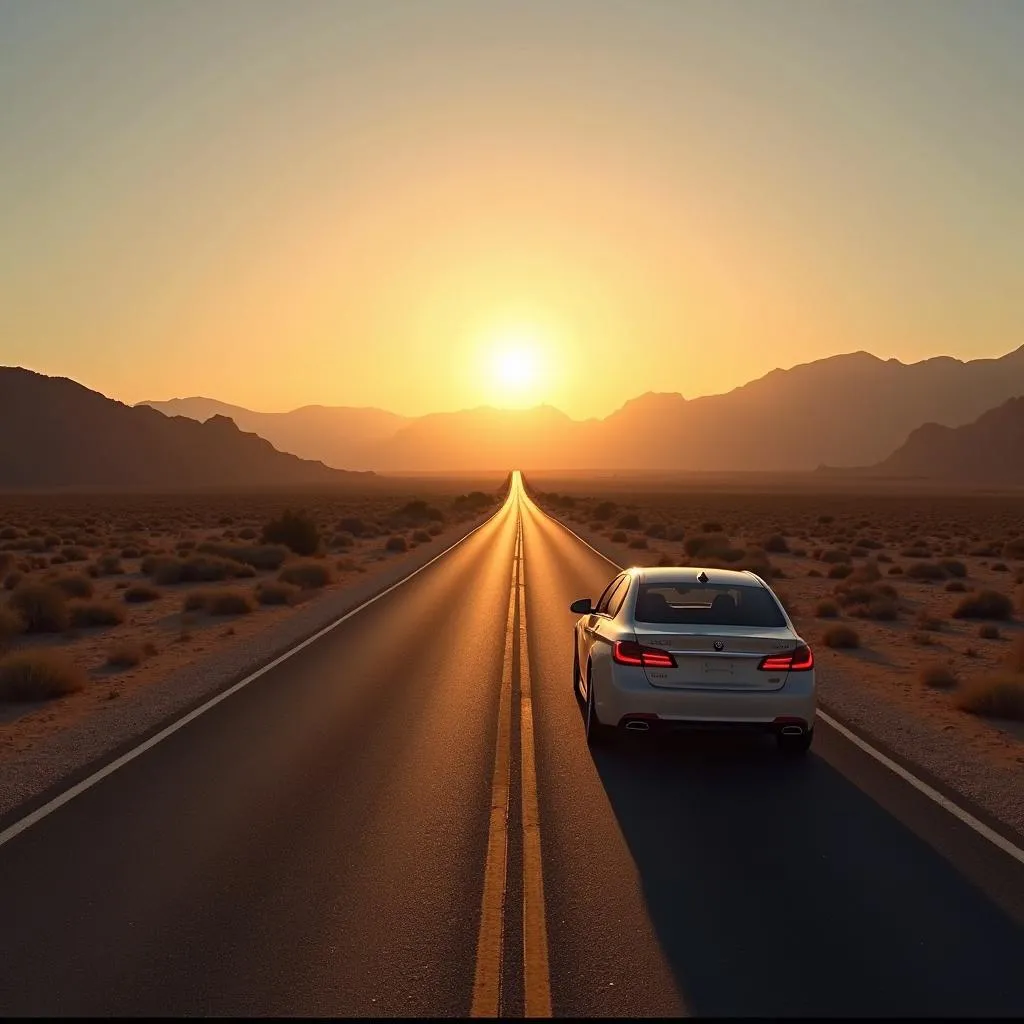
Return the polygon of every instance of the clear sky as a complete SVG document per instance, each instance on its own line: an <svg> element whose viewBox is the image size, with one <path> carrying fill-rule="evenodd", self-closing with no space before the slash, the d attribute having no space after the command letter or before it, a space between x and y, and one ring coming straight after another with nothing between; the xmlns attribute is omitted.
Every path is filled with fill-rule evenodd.
<svg viewBox="0 0 1024 1024"><path fill-rule="evenodd" d="M663 0L288 0L0 0L0 362L68 376L125 401L201 394L268 411L310 403L376 405L409 414L479 405L551 403L576 416L604 415L640 392L678 390L689 396L726 390L772 369L858 348L909 362L939 353L965 358L1003 354L1024 340L1024 2L918 0L770 2Z"/></svg>

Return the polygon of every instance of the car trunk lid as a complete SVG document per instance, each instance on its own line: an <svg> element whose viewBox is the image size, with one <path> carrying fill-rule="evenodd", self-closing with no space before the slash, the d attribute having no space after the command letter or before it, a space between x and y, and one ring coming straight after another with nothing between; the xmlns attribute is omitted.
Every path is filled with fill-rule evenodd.
<svg viewBox="0 0 1024 1024"><path fill-rule="evenodd" d="M769 655L785 654L798 646L800 641L787 626L761 628L718 626L704 628L662 623L646 625L635 623L636 641L645 646L661 649L673 654L676 668L645 668L646 677L653 687L740 690L775 690L784 687L789 671L765 671L758 668L762 659Z"/></svg>

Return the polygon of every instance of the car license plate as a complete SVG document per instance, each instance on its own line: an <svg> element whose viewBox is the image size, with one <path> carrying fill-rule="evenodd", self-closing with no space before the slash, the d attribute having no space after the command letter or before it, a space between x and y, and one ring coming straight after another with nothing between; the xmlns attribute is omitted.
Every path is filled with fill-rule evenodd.
<svg viewBox="0 0 1024 1024"><path fill-rule="evenodd" d="M734 662L730 659L705 659L703 663L703 671L705 675L720 676L733 676Z"/></svg>

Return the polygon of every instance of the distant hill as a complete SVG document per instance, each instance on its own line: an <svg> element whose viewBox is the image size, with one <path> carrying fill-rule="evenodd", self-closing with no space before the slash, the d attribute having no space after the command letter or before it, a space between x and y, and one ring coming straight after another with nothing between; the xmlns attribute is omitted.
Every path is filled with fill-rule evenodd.
<svg viewBox="0 0 1024 1024"><path fill-rule="evenodd" d="M381 409L312 405L281 413L260 412L202 397L140 402L169 416L184 416L202 422L215 415L229 416L243 431L251 431L267 439L277 448L306 458L320 460L330 466L349 469L371 469L367 461L371 446L382 439L392 436L408 422L407 418Z"/></svg>
<svg viewBox="0 0 1024 1024"><path fill-rule="evenodd" d="M881 476L899 476L1011 486L1024 485L1024 397L1016 397L987 412L970 424L953 428L934 423L927 423L913 431L902 446L881 463L870 468L870 473Z"/></svg>
<svg viewBox="0 0 1024 1024"><path fill-rule="evenodd" d="M310 406L290 413L266 414L224 406L209 399L185 399L153 406L198 417L225 411L244 428L260 433L282 449L335 465L389 471L451 471L503 469L513 465L532 470L808 471L820 466L870 466L886 458L923 422L960 427L1010 398L1024 393L1024 346L1000 358L965 361L943 356L910 364L861 352L838 355L770 373L724 394L688 399L677 393L650 393L634 398L604 419L574 420L549 406L526 410L474 409L407 419L381 411ZM615 366L588 367L586 373L615 373Z"/></svg>
<svg viewBox="0 0 1024 1024"><path fill-rule="evenodd" d="M49 377L18 367L0 367L0 488L32 488L108 486L179 488L213 486L247 486L344 483L373 476L343 472L276 450L270 442L252 433L242 433L232 420L218 414L203 424L185 417L168 417L152 409L127 406L66 378Z"/></svg>

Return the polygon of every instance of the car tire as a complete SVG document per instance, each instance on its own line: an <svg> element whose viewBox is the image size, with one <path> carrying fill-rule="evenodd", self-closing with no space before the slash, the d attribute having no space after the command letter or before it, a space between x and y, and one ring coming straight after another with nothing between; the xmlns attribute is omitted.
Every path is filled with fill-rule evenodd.
<svg viewBox="0 0 1024 1024"><path fill-rule="evenodd" d="M802 756L807 754L813 742L813 728L802 733L798 736L790 736L779 734L777 738L778 747L781 752L789 756Z"/></svg>
<svg viewBox="0 0 1024 1024"><path fill-rule="evenodd" d="M597 716L594 699L594 688L592 684L592 677L588 667L588 677L587 694L585 710L585 725L587 742L589 747L594 748L607 746L615 737L616 733L614 728L601 723Z"/></svg>

